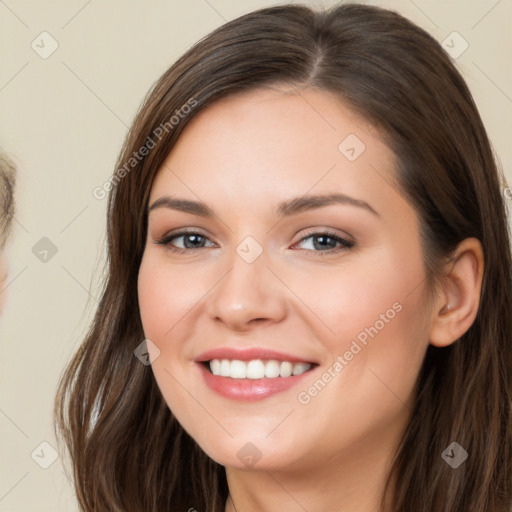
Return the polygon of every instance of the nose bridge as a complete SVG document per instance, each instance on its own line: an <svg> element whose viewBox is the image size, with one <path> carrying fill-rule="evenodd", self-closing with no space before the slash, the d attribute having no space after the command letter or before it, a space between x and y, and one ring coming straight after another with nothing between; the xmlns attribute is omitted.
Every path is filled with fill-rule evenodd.
<svg viewBox="0 0 512 512"><path fill-rule="evenodd" d="M233 328L242 329L254 320L263 320L276 321L282 318L285 312L285 298L280 288L279 283L266 266L270 264L268 252L252 237L247 237L233 250L228 259L228 271L215 288L210 298L209 312L211 317L222 321Z"/></svg>

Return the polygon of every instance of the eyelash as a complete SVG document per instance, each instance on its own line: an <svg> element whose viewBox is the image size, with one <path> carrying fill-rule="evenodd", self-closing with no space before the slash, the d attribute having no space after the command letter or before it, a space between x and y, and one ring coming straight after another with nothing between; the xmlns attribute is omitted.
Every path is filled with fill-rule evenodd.
<svg viewBox="0 0 512 512"><path fill-rule="evenodd" d="M310 251L324 255L325 254L332 254L341 251L353 248L355 243L342 238L338 235L325 229L325 231L313 232L302 238L296 243L300 243L310 238L317 238L323 236L334 240L343 247L331 248L330 249L317 251L309 249L304 250ZM199 235L199 236L207 239L208 238L196 231L185 231L187 230L170 235L165 235L155 242L156 244L166 246L172 251L181 254L189 252L192 250L205 249L209 247L198 247L197 249L191 248L179 248L171 245L171 241L175 240L175 239L189 235Z"/></svg>

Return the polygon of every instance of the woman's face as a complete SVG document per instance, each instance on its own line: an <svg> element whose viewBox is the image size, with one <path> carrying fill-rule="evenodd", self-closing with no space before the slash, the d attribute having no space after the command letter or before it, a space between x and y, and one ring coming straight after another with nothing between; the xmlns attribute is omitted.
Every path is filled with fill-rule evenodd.
<svg viewBox="0 0 512 512"><path fill-rule="evenodd" d="M427 292L417 216L394 184L395 159L374 128L329 93L311 89L295 92L264 89L225 98L195 116L160 169L151 190L147 242L139 273L138 289L142 323L152 359L152 369L165 401L184 428L214 461L233 468L304 469L366 453L370 457L390 450L390 442L398 442L409 417L415 383L428 343Z"/></svg>

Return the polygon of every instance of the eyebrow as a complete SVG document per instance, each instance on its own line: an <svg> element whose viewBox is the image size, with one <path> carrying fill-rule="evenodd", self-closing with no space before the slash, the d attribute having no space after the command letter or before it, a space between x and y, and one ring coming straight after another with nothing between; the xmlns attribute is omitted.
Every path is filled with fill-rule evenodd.
<svg viewBox="0 0 512 512"><path fill-rule="evenodd" d="M353 206L364 209L376 216L380 218L380 214L371 206L366 201L358 199L339 193L319 195L306 195L297 197L283 202L278 205L276 212L279 217L286 217L294 215L310 210L334 204L340 204ZM168 208L207 218L211 218L215 216L213 212L205 203L167 196L162 196L153 203L148 209L148 213L159 208Z"/></svg>

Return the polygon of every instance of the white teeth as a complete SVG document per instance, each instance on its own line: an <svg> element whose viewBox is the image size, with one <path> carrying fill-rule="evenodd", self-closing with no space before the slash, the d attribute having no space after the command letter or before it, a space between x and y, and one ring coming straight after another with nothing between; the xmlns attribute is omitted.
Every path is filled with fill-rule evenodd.
<svg viewBox="0 0 512 512"><path fill-rule="evenodd" d="M220 375L221 373L221 364L220 360L216 359L217 360L212 360L210 363L210 367L212 371L215 375Z"/></svg>
<svg viewBox="0 0 512 512"><path fill-rule="evenodd" d="M229 377L235 379L260 379L264 378L289 377L293 375L299 375L309 370L313 366L309 363L292 363L287 361L267 360L262 360L258 359L249 361L232 360L222 359L223 360L215 359L209 362L211 372L217 376Z"/></svg>
<svg viewBox="0 0 512 512"><path fill-rule="evenodd" d="M280 368L280 376L283 377L288 377L292 375L293 369L293 364L289 362L282 362Z"/></svg>
<svg viewBox="0 0 512 512"><path fill-rule="evenodd" d="M244 362L237 360L233 360L230 364L230 375L228 375L232 378L239 379L245 379L247 375L247 366Z"/></svg>
<svg viewBox="0 0 512 512"><path fill-rule="evenodd" d="M220 370L218 374L218 375L226 377L230 375L230 361L228 360L222 360L220 366ZM213 373L213 369L211 367L212 371Z"/></svg>
<svg viewBox="0 0 512 512"><path fill-rule="evenodd" d="M260 360L251 360L247 365L246 377L250 379L258 379L264 377L265 373L265 367L264 363Z"/></svg>
<svg viewBox="0 0 512 512"><path fill-rule="evenodd" d="M298 375L303 373L307 371L312 366L308 363L297 363L293 365L293 369L292 374L294 375Z"/></svg>
<svg viewBox="0 0 512 512"><path fill-rule="evenodd" d="M280 374L280 362L275 360L271 360L266 362L265 367L265 375L263 375L267 378L274 378L279 376Z"/></svg>

